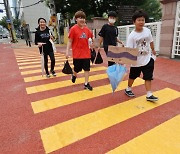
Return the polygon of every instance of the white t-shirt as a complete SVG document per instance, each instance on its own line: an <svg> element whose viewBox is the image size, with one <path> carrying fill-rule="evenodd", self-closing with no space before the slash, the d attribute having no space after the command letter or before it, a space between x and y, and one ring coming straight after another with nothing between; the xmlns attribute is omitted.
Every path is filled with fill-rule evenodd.
<svg viewBox="0 0 180 154"><path fill-rule="evenodd" d="M132 31L128 37L127 43L127 47L133 48L137 48L139 49L139 53L137 57L137 65L133 66L134 67L144 66L147 65L151 58L151 52L150 43L154 41L153 40L151 32L148 28L144 27L143 28L142 32L137 32L134 30Z"/></svg>

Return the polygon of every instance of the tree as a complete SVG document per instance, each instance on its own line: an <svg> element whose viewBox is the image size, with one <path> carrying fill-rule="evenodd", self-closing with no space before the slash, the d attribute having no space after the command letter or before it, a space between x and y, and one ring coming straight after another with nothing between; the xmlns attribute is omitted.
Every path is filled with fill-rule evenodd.
<svg viewBox="0 0 180 154"><path fill-rule="evenodd" d="M158 21L161 19L162 15L162 11L160 6L160 2L157 0L146 0L146 2L142 5L138 7L144 10L145 10L148 15L151 22Z"/></svg>
<svg viewBox="0 0 180 154"><path fill-rule="evenodd" d="M112 10L117 10L119 5L137 5L137 6L144 3L146 1L144 0L120 0L122 1L116 0L85 0L87 1L81 0L54 0L56 7L56 12L60 12L66 18L68 12L70 15L70 16L74 15L74 13L78 10L83 9L85 12L87 16L91 16L102 17L103 13ZM49 0L45 0L47 1Z"/></svg>
<svg viewBox="0 0 180 154"><path fill-rule="evenodd" d="M6 16L2 17L2 19L0 21L0 25L7 29L8 29L8 25L6 19L7 21L7 17ZM14 28L17 30L17 28L18 30L21 24L21 21L18 19L13 19Z"/></svg>
<svg viewBox="0 0 180 154"><path fill-rule="evenodd" d="M120 6L126 5L131 6L137 6L137 8L141 8L145 10L150 16L152 18L155 20L159 20L161 17L161 13L160 4L158 0L120 0L85 0L87 1L81 0L54 0L56 8L56 12L59 13L61 13L65 19L72 19L73 16L75 12L82 9L86 13L87 17L102 17L104 13L106 13L111 10L118 10ZM46 0L47 4L49 0Z"/></svg>
<svg viewBox="0 0 180 154"><path fill-rule="evenodd" d="M0 21L0 25L7 29L8 29L8 25L6 21L7 19L7 17L6 16L2 17L2 19Z"/></svg>
<svg viewBox="0 0 180 154"><path fill-rule="evenodd" d="M14 28L17 30L17 28L18 30L21 25L21 20L19 19L13 19Z"/></svg>

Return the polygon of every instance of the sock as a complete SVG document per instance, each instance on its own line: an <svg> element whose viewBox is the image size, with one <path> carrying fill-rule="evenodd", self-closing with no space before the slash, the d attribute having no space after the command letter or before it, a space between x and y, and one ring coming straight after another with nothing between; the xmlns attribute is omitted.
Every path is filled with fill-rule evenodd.
<svg viewBox="0 0 180 154"><path fill-rule="evenodd" d="M132 91L132 88L128 86L126 89L126 91Z"/></svg>
<svg viewBox="0 0 180 154"><path fill-rule="evenodd" d="M152 96L152 92L151 91L147 91L147 97L148 97Z"/></svg>
<svg viewBox="0 0 180 154"><path fill-rule="evenodd" d="M85 82L85 85L89 84L87 83L89 82Z"/></svg>

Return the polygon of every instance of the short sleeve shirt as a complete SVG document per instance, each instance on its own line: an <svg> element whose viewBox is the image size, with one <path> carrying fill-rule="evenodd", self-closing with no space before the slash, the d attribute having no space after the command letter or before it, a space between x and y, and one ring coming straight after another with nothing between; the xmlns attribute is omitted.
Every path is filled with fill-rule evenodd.
<svg viewBox="0 0 180 154"><path fill-rule="evenodd" d="M80 28L77 24L72 27L71 27L68 38L72 39L72 54L74 59L81 59L90 58L90 51L88 41L88 39L93 37L92 32L87 28L89 27L86 27Z"/></svg>
<svg viewBox="0 0 180 154"><path fill-rule="evenodd" d="M103 25L103 26L98 34L99 36L103 37L103 43L104 47L110 45L116 46L117 44L117 42L118 30L116 26L108 25L110 24L107 24Z"/></svg>
<svg viewBox="0 0 180 154"><path fill-rule="evenodd" d="M151 56L151 52L150 43L154 41L153 40L151 32L148 28L144 27L143 28L142 32L137 32L134 30L132 31L128 37L127 42L127 47L134 48L138 48L139 52L137 58L137 65L132 67L136 67L143 66L147 65L150 60Z"/></svg>

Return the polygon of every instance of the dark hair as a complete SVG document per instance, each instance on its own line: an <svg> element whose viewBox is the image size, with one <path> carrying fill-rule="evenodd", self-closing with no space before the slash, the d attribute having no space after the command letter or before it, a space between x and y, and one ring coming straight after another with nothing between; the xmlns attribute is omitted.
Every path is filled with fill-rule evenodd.
<svg viewBox="0 0 180 154"><path fill-rule="evenodd" d="M144 17L146 22L148 21L148 15L146 14L147 13L142 10L138 10L133 14L132 18L133 22L135 22L137 18L142 17Z"/></svg>
<svg viewBox="0 0 180 154"><path fill-rule="evenodd" d="M75 17L76 19L80 17L84 18L85 19L86 18L86 14L82 11L80 11L82 10L78 11L75 13Z"/></svg>
<svg viewBox="0 0 180 154"><path fill-rule="evenodd" d="M113 17L117 17L117 15L115 11L111 11L108 13L108 17L112 16Z"/></svg>
<svg viewBox="0 0 180 154"><path fill-rule="evenodd" d="M45 19L41 17L41 18L38 19L38 25L41 19L45 21L46 23L46 19Z"/></svg>

